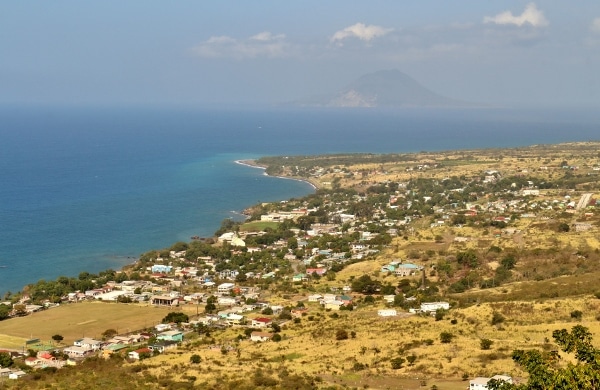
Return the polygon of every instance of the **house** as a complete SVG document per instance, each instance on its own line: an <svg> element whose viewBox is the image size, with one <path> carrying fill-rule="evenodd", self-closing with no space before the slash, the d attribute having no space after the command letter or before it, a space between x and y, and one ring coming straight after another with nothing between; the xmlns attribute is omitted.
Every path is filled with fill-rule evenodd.
<svg viewBox="0 0 600 390"><path fill-rule="evenodd" d="M163 332L171 329L171 325L169 324L162 324L162 323L154 326L155 330L158 332Z"/></svg>
<svg viewBox="0 0 600 390"><path fill-rule="evenodd" d="M161 306L178 306L179 302L179 301L178 297L174 297L170 296L161 295L159 296L153 296L151 300L152 305Z"/></svg>
<svg viewBox="0 0 600 390"><path fill-rule="evenodd" d="M173 331L166 331L158 334L156 338L159 340L182 342L184 336L183 332L175 330L171 330Z"/></svg>
<svg viewBox="0 0 600 390"><path fill-rule="evenodd" d="M302 273L301 273L294 275L292 279L293 282L301 282L305 280L307 280L307 278L306 274Z"/></svg>
<svg viewBox="0 0 600 390"><path fill-rule="evenodd" d="M149 349L153 352L163 353L166 351L177 348L178 344L176 341L163 340L159 340L154 343L150 345L148 345L148 349Z"/></svg>
<svg viewBox="0 0 600 390"><path fill-rule="evenodd" d="M348 306L352 305L353 299L351 296L346 295L342 295L338 297L336 297L336 300L341 301L344 305Z"/></svg>
<svg viewBox="0 0 600 390"><path fill-rule="evenodd" d="M0 377L2 377L9 376L12 372L12 370L8 368L0 368Z"/></svg>
<svg viewBox="0 0 600 390"><path fill-rule="evenodd" d="M82 358L91 353L92 353L92 350L84 347L78 346L71 346L64 349L63 352L67 354L70 358Z"/></svg>
<svg viewBox="0 0 600 390"><path fill-rule="evenodd" d="M128 353L128 357L131 359L139 360L145 355L152 355L152 350L148 348L141 348L134 351L132 351Z"/></svg>
<svg viewBox="0 0 600 390"><path fill-rule="evenodd" d="M496 375L491 378L483 377L477 377L470 381L469 386L469 390L488 390L488 382L493 379L500 381L504 381L511 384L513 383L512 377L505 375Z"/></svg>
<svg viewBox="0 0 600 390"><path fill-rule="evenodd" d="M18 379L28 374L20 370L19 371L15 371L10 373L8 376L9 379Z"/></svg>
<svg viewBox="0 0 600 390"><path fill-rule="evenodd" d="M268 326L272 323L272 319L264 317L260 317L258 318L252 319L251 325L254 327L264 328Z"/></svg>
<svg viewBox="0 0 600 390"><path fill-rule="evenodd" d="M341 307L345 305L344 304L342 301L334 300L328 300L323 303L325 309L336 310L340 310Z"/></svg>
<svg viewBox="0 0 600 390"><path fill-rule="evenodd" d="M222 294L225 294L230 292L235 286L235 284L233 283L222 283L217 287L217 291Z"/></svg>
<svg viewBox="0 0 600 390"><path fill-rule="evenodd" d="M322 298L323 300L323 296L319 294L308 295L308 301L311 302L319 302Z"/></svg>
<svg viewBox="0 0 600 390"><path fill-rule="evenodd" d="M447 302L426 302L428 303L423 303L422 302L420 311L427 313L431 313L435 312L440 309L447 310L449 310L450 306L451 305Z"/></svg>
<svg viewBox="0 0 600 390"><path fill-rule="evenodd" d="M321 276L322 276L326 273L327 269L323 268L310 268L306 269L306 275L311 275L315 274Z"/></svg>
<svg viewBox="0 0 600 390"><path fill-rule="evenodd" d="M237 304L237 299L236 301L235 297L229 297L225 296L223 297L219 297L217 300L218 305L223 306L232 306Z"/></svg>
<svg viewBox="0 0 600 390"><path fill-rule="evenodd" d="M397 311L394 309L379 309L377 315L383 317L388 317L395 316L397 315Z"/></svg>
<svg viewBox="0 0 600 390"><path fill-rule="evenodd" d="M270 341L273 336L273 333L261 332L252 332L250 337L251 341L258 342Z"/></svg>
<svg viewBox="0 0 600 390"><path fill-rule="evenodd" d="M83 337L85 338L79 339L74 341L73 345L76 346L87 348L89 350L96 351L102 348L102 341L96 340L91 338L87 338Z"/></svg>
<svg viewBox="0 0 600 390"><path fill-rule="evenodd" d="M396 276L404 277L414 275L423 268L419 266L414 264L408 263L404 263L406 264L399 264L394 272Z"/></svg>
<svg viewBox="0 0 600 390"><path fill-rule="evenodd" d="M170 273L172 269L172 266L159 264L156 264L151 267L151 272L154 273Z"/></svg>
<svg viewBox="0 0 600 390"><path fill-rule="evenodd" d="M243 321L244 317L244 316L234 313L228 313L224 318L225 321L230 325L235 325L239 324Z"/></svg>

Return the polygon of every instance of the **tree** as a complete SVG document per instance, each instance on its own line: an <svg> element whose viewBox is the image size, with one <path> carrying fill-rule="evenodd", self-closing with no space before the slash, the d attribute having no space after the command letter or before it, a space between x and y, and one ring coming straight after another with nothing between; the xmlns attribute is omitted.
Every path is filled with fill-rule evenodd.
<svg viewBox="0 0 600 390"><path fill-rule="evenodd" d="M414 355L411 355L407 356L407 360L409 364L409 366L413 366L416 360L417 360L417 356L413 354Z"/></svg>
<svg viewBox="0 0 600 390"><path fill-rule="evenodd" d="M6 305L2 304L0 304L0 320L3 320L9 318L10 311L10 307Z"/></svg>
<svg viewBox="0 0 600 390"><path fill-rule="evenodd" d="M60 343L64 338L63 336L59 334L56 334L52 336L52 338L55 342Z"/></svg>
<svg viewBox="0 0 600 390"><path fill-rule="evenodd" d="M11 355L7 352L0 352L0 366L3 367L8 367L12 366L14 362L13 361Z"/></svg>
<svg viewBox="0 0 600 390"><path fill-rule="evenodd" d="M111 328L106 330L102 333L102 336L104 340L109 339L116 335L118 333L117 330Z"/></svg>
<svg viewBox="0 0 600 390"><path fill-rule="evenodd" d="M277 342L281 341L282 337L279 333L277 333L273 335L272 340L272 341Z"/></svg>
<svg viewBox="0 0 600 390"><path fill-rule="evenodd" d="M190 317L186 314L182 312L170 312L163 318L162 322L164 323L168 323L173 322L178 324L182 322L188 322Z"/></svg>
<svg viewBox="0 0 600 390"><path fill-rule="evenodd" d="M494 380L488 381L488 389L493 390L500 390L551 389L563 390L588 389L600 389L600 350L592 346L592 336L588 329L580 325L575 325L570 332L565 329L554 331L552 335L562 352L574 355L575 363L569 359L565 359L563 364L558 364L562 359L558 351L544 352L537 350L514 350L512 356L513 360L529 373L529 378L526 384L516 385Z"/></svg>
<svg viewBox="0 0 600 390"><path fill-rule="evenodd" d="M216 306L215 304L216 300L217 299L212 296L207 299L207 302L205 306L205 312L208 313L212 313L216 311Z"/></svg>
<svg viewBox="0 0 600 390"><path fill-rule="evenodd" d="M570 230L570 226L566 223L562 222L564 223L560 223L557 228L558 232L569 232Z"/></svg>

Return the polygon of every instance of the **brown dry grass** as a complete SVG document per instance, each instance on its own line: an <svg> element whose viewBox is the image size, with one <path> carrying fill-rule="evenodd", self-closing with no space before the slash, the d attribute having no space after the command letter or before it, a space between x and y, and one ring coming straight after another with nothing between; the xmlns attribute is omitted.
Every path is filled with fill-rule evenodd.
<svg viewBox="0 0 600 390"><path fill-rule="evenodd" d="M377 306L365 307L353 312L338 312L338 318L316 306L309 305L313 322L304 316L300 324L288 323L282 330L282 342L253 343L249 341L235 341L236 336L243 331L232 329L214 336L216 348L210 348L196 339L185 350L168 354L152 359L152 374L167 374L175 364L179 375L195 375L198 383L214 381L218 377L232 374L249 376L257 369L316 375L330 383L382 389L419 388L423 379L429 387L434 384L441 388L458 388L466 384L460 380L465 373L470 377L507 373L518 378L525 374L512 362L511 354L514 349L556 349L550 340L552 331L578 324L569 315L574 309L585 312L581 324L587 327L600 339L600 324L594 316L600 306L600 300L590 297L530 302L492 303L452 310L443 321L435 321L432 317L408 316L385 320L376 316ZM405 357L413 354L418 357L413 367L406 365L398 370L392 370L390 360L399 356ZM356 332L356 338L337 341L335 335L338 328ZM490 320L493 312L499 312L507 319L498 326L492 326ZM189 364L190 354L198 354L203 358L202 369ZM450 344L440 343L439 334L445 331L456 336ZM490 351L480 350L480 341L484 337L494 341ZM220 345L227 345L239 349L239 357L234 350L225 355L220 352ZM356 363L366 365L364 370L354 371ZM428 345L428 339L434 342Z"/></svg>
<svg viewBox="0 0 600 390"><path fill-rule="evenodd" d="M103 332L107 329L113 328L123 333L130 331L138 330L156 325L171 310L167 308L160 308L131 304L117 304L98 302L85 302L81 303L64 305L27 316L0 322L0 335L4 335L26 339L38 338L46 342L51 341L52 335L59 334L64 337L63 344L71 344L75 340L84 336L93 337L100 339ZM4 339L0 338L0 346L13 347L1 343Z"/></svg>

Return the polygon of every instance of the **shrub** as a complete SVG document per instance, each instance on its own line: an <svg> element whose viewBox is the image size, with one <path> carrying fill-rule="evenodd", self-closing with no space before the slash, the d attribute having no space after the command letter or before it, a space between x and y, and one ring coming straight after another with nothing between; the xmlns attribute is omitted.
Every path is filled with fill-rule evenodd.
<svg viewBox="0 0 600 390"><path fill-rule="evenodd" d="M493 344L493 341L489 339L481 339L480 342L480 348L483 350L488 350L490 349L492 344Z"/></svg>
<svg viewBox="0 0 600 390"><path fill-rule="evenodd" d="M504 322L505 321L505 317L501 314L498 312L494 312L492 315L491 324L494 325L500 324Z"/></svg>
<svg viewBox="0 0 600 390"><path fill-rule="evenodd" d="M190 358L190 362L194 364L198 364L200 363L202 359L201 359L200 355L196 354L193 354Z"/></svg>
<svg viewBox="0 0 600 390"><path fill-rule="evenodd" d="M338 329L336 333L336 340L344 340L348 339L349 336L347 331L344 329Z"/></svg>
<svg viewBox="0 0 600 390"><path fill-rule="evenodd" d="M391 362L392 369L397 370L395 369L400 369L406 360L405 359L401 357L399 357L392 359Z"/></svg>
<svg viewBox="0 0 600 390"><path fill-rule="evenodd" d="M452 333L448 332L441 332L440 335L440 339L441 343L450 343L455 336Z"/></svg>
<svg viewBox="0 0 600 390"><path fill-rule="evenodd" d="M272 340L272 341L277 342L281 341L282 337L279 333L277 333L273 335Z"/></svg>
<svg viewBox="0 0 600 390"><path fill-rule="evenodd" d="M579 321L581 320L583 315L582 311L578 310L575 310L570 313L570 317Z"/></svg>

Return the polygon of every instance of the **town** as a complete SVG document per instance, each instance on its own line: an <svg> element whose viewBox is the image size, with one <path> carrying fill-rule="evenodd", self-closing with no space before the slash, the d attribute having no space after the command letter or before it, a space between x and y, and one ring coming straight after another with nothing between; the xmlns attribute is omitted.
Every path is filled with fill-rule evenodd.
<svg viewBox="0 0 600 390"><path fill-rule="evenodd" d="M7 293L0 305L0 325L21 321L32 321L54 311L104 305L107 312L123 307L155 310L150 321L128 329L107 323L106 329L93 337L64 337L62 333L46 334L43 330L24 338L21 346L0 344L0 376L22 381L31 376L49 376L66 366L78 366L90 359L118 357L128 364L157 361L153 376L172 357L186 353L188 366L210 365L215 373L225 370L219 356L253 360L254 380L272 380L260 367L273 355L305 362L297 372L310 388L329 385L389 387L389 378L437 388L437 380L450 378L457 388L486 389L490 378L510 383L527 380L524 371L511 362L509 348L550 348L547 335L533 337L539 331L531 328L542 314L556 312L554 324L597 320L594 316L596 285L585 282L585 274L592 280L600 272L598 187L600 168L596 143L581 143L502 150L464 151L382 156L366 155L332 156L324 158L281 157L256 160L270 174L304 179L319 189L308 197L254 205L245 210L247 220L224 220L214 237L194 237L165 249L149 251L126 268L32 283L18 293ZM197 373L171 379L193 384L212 384L225 374L199 379ZM474 358L473 348L481 353L494 349L498 352ZM367 373L365 382L344 373ZM530 312L530 321L515 315ZM575 299L560 306L559 298ZM578 282L568 282L570 276L578 276ZM344 341L355 345L345 350Z"/></svg>

